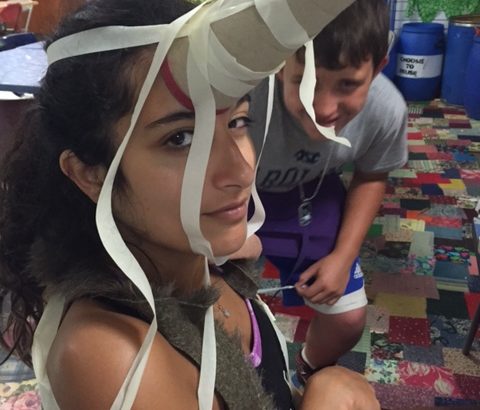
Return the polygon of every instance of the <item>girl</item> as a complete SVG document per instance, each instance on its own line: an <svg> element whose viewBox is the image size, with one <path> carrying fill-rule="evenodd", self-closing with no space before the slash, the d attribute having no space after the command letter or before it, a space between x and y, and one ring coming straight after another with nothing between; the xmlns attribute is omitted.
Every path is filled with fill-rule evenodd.
<svg viewBox="0 0 480 410"><path fill-rule="evenodd" d="M19 131L17 143L1 169L1 295L10 297L12 310L8 328L14 335L13 351L30 364L33 330L38 325L34 340L34 364L45 409L133 409L243 408L248 409L293 408L293 399L285 379L286 365L276 331L261 303L255 300L257 285L246 264L230 263L207 270L205 255L211 254L210 261L232 254L241 248L247 235L247 207L254 179L255 155L248 134L248 99L241 98L218 111L212 126L214 134L201 188L186 179L190 155L206 153L195 146L194 133L209 124L195 111L180 103L167 72L155 75L147 94L144 87L158 55L154 45L60 58L50 64L40 90ZM189 12L189 4L172 0L93 0L63 22L55 34L50 47L59 44L70 35L98 27L166 25ZM377 403L370 387L360 376L337 367L319 373L307 384L301 408L374 409ZM184 220L190 217L199 222L199 230L206 241L194 237ZM108 224L109 213L104 208L108 187L112 185L111 204L115 227ZM209 340L209 312L214 312L216 343ZM151 288L152 301L138 276L132 275L138 266ZM216 387L211 403L203 395L213 377ZM198 212L194 212L195 196L200 192Z"/></svg>

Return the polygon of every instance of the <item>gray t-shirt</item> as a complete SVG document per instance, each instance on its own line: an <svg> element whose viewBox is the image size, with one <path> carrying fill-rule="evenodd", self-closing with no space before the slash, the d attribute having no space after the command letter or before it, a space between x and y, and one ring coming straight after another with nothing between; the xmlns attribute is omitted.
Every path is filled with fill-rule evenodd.
<svg viewBox="0 0 480 410"><path fill-rule="evenodd" d="M333 150L328 163L328 172L338 169L344 164L353 162L356 169L366 173L379 173L391 171L405 164L408 158L406 133L407 121L407 109L404 99L392 83L380 73L372 82L364 108L341 130L340 135L347 138L351 143L351 148L329 141L312 141L286 109L282 99L279 81L276 81L272 119L260 162L257 177L257 187L261 190L271 192L284 192L321 175L330 151ZM250 116L253 122L249 130L258 153L264 135L268 89L268 80L265 80L251 92Z"/></svg>

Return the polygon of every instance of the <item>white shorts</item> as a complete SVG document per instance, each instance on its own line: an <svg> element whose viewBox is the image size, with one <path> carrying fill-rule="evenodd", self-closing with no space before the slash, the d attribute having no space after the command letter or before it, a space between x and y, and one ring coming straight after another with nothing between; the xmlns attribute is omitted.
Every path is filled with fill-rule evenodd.
<svg viewBox="0 0 480 410"><path fill-rule="evenodd" d="M368 302L366 295L364 285L363 287L351 293L345 295L340 298L334 305L320 304L315 304L304 299L306 305L307 305L316 311L320 313L327 314L338 314L354 310L361 307L366 306Z"/></svg>

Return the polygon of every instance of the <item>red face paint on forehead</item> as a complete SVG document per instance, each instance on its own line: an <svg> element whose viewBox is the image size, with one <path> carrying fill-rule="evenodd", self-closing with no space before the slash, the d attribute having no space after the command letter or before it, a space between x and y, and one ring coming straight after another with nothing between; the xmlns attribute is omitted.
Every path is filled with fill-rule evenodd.
<svg viewBox="0 0 480 410"><path fill-rule="evenodd" d="M167 59L165 59L161 65L160 72L167 87L170 92L175 98L179 103L189 110L194 111L193 103L189 97L183 91L179 86L175 80L173 76ZM223 108L225 109L216 110L216 115L220 115L226 112L229 108Z"/></svg>

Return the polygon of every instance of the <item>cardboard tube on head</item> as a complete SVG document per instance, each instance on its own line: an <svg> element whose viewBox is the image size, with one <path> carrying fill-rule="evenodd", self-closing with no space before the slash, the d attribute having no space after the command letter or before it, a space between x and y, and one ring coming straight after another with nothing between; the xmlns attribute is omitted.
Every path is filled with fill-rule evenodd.
<svg viewBox="0 0 480 410"><path fill-rule="evenodd" d="M275 35L275 26L281 30L283 38L313 38L342 11L351 4L354 0L286 0L254 1L243 1L245 7L239 11L226 16L215 7L216 1L209 2L188 22L181 34L174 42L167 57L173 78L177 86L188 96L188 84L185 66L186 57L190 43L189 37L195 37L197 31L208 23L212 32L216 36L223 47L236 61L238 66L254 72L269 73L275 72L283 62L298 49L303 46L305 41L299 41L287 47L279 41ZM236 95L232 90L222 90L212 85L214 92L217 109L228 107L236 100L245 94ZM287 25L280 25L278 7L289 10L290 18L294 18L295 24ZM207 52L205 56L210 84L214 81L209 54L214 51L210 42L204 46ZM242 83L249 89L254 88L261 80L252 75L252 79L244 79ZM227 0L223 2L227 11L232 2ZM262 3L262 10L260 15L257 3ZM219 19L215 20L215 14L220 15Z"/></svg>

